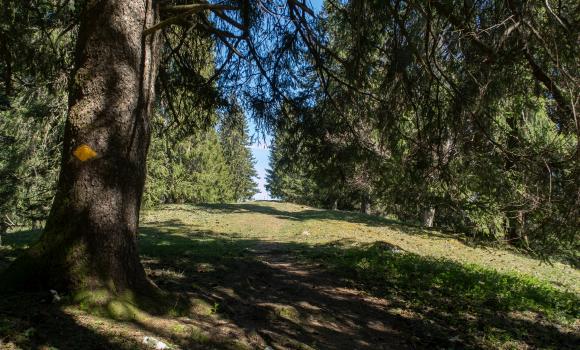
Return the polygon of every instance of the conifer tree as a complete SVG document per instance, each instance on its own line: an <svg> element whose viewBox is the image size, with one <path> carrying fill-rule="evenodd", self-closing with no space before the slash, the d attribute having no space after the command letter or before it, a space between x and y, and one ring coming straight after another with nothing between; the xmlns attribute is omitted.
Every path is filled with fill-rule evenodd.
<svg viewBox="0 0 580 350"><path fill-rule="evenodd" d="M144 197L144 204L150 207L160 204L173 203L199 203L226 202L234 200L232 181L228 166L225 161L222 148L215 130L211 128L203 132L180 139L173 138L171 133L165 136L161 135L153 139L148 160L148 175Z"/></svg>
<svg viewBox="0 0 580 350"><path fill-rule="evenodd" d="M245 115L241 107L235 98L232 98L227 112L222 115L221 123L219 127L220 141L231 178L233 197L235 201L242 201L250 199L258 192L257 185L254 180L257 175L254 165L255 161L249 148L251 144L249 135L249 131Z"/></svg>
<svg viewBox="0 0 580 350"><path fill-rule="evenodd" d="M286 201L317 206L322 205L322 196L314 178L308 170L309 161L303 153L299 155L294 153L295 158L291 156L291 152L288 148L290 144L287 133L283 130L279 130L276 134L271 149L269 163L269 168L266 172L266 188L272 197Z"/></svg>
<svg viewBox="0 0 580 350"><path fill-rule="evenodd" d="M15 225L38 225L48 214L54 194L60 161L60 152L67 109L67 94L68 76L72 67L75 32L64 30L70 18L78 15L78 7L73 4L62 8L59 17L51 17L45 14L53 9L50 2L25 3L12 1L2 3L0 10L0 82L0 228ZM61 33L58 40L52 41L43 39L47 33Z"/></svg>

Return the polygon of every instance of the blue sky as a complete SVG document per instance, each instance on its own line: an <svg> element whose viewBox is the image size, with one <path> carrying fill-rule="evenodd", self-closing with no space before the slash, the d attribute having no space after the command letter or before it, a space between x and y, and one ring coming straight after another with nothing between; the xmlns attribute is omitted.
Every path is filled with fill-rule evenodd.
<svg viewBox="0 0 580 350"><path fill-rule="evenodd" d="M260 192L255 195L252 199L261 200L267 200L272 199L270 195L265 189L266 177L266 171L269 167L269 161L271 136L267 135L265 139L259 138L260 140L251 145L251 150L256 162L255 167L259 177L256 180L258 184L258 188ZM323 0L310 0L312 7L317 13L320 10ZM249 117L248 123L252 132L256 130L255 123Z"/></svg>
<svg viewBox="0 0 580 350"><path fill-rule="evenodd" d="M256 143L251 146L251 150L254 157L256 161L255 167L258 174L258 178L256 179L258 184L258 188L260 192L256 194L253 198L257 200L267 200L271 198L265 187L266 169L268 169L270 151L269 146L263 143L261 144Z"/></svg>

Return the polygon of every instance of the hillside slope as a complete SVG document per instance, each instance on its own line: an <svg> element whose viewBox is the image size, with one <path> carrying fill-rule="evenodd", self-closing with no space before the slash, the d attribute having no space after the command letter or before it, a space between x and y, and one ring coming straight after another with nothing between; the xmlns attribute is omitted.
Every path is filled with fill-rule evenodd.
<svg viewBox="0 0 580 350"><path fill-rule="evenodd" d="M150 278L167 293L154 304L128 296L113 298L101 291L72 296L62 294L59 302L50 303L50 293L10 295L0 299L0 349L151 349L143 340L152 337L175 349L449 349L518 349L541 348L573 349L580 341L580 279L578 270L562 264L546 265L535 260L498 249L468 246L452 236L423 230L379 218L347 212L327 211L281 202L250 202L242 204L173 205L142 212L139 240L142 260ZM38 236L38 231L12 232L5 237L6 246L0 249L0 270L23 248Z"/></svg>
<svg viewBox="0 0 580 350"><path fill-rule="evenodd" d="M475 264L502 272L516 272L532 276L552 283L554 287L580 294L580 270L558 262L548 263L499 248L468 245L461 240L462 236L455 236L434 231L425 230L378 217L351 212L323 210L296 204L272 201L258 201L242 204L225 204L207 205L200 207L181 205L166 206L159 210L145 212L142 219L142 227L155 227L171 232L178 232L172 224L177 220L183 225L198 230L205 230L236 239L249 239L285 243L299 243L313 246L338 243L343 246L357 246L377 242L385 242L407 252L438 259L447 259L463 264Z"/></svg>

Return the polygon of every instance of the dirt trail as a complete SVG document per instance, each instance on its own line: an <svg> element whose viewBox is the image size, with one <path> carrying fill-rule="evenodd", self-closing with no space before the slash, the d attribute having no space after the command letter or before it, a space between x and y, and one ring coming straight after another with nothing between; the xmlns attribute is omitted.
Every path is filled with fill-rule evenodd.
<svg viewBox="0 0 580 350"><path fill-rule="evenodd" d="M213 287L196 295L218 306L220 315L231 322L226 328L236 328L257 348L269 346L275 349L388 349L454 347L442 329L418 319L402 305L394 301L373 297L353 287L351 282L341 279L325 270L324 266L306 263L269 243L261 243L250 251L250 256L225 269L197 276L194 283Z"/></svg>

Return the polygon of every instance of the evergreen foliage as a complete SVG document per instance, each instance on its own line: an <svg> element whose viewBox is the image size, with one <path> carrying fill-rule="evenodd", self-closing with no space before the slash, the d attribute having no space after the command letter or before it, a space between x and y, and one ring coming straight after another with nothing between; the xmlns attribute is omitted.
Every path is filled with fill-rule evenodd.
<svg viewBox="0 0 580 350"><path fill-rule="evenodd" d="M145 204L149 206L165 203L197 203L226 202L234 200L231 176L223 154L223 150L218 140L218 136L214 129L210 129L198 136L190 136L177 141L169 137L157 138L153 140L148 161L148 176L144 198Z"/></svg>
<svg viewBox="0 0 580 350"><path fill-rule="evenodd" d="M76 33L75 29L67 24L78 14L80 4L72 2L62 5L58 10L58 17L54 12L53 4L49 2L32 2L28 4L6 0L0 7L0 171L0 234L9 225L35 225L47 216L53 198L60 164L60 151L67 107L67 93L68 77L72 68L72 55Z"/></svg>
<svg viewBox="0 0 580 350"><path fill-rule="evenodd" d="M278 133L274 139L274 143L270 148L270 154L269 169L267 169L266 188L270 195L275 198L279 198L287 201L302 204L320 205L320 197L315 195L315 182L313 178L308 177L304 169L299 166L298 162L292 162L286 157L282 145L282 136Z"/></svg>
<svg viewBox="0 0 580 350"><path fill-rule="evenodd" d="M236 99L231 99L229 109L222 115L219 127L220 144L223 151L226 164L227 164L230 175L234 201L240 201L249 200L258 192L257 185L253 180L257 175L254 165L255 161L249 148L251 144L249 134L246 118Z"/></svg>
<svg viewBox="0 0 580 350"><path fill-rule="evenodd" d="M220 116L218 126L218 114L196 108L191 112L205 114L205 116L191 117L194 121L204 119L209 123L197 130L181 125L171 128L163 128L167 116L159 112L154 120L159 132L153 138L148 159L148 174L144 198L144 204L149 207L167 203L208 203L240 201L250 199L256 192L256 185L252 178L256 176L253 159L249 148L249 133L243 111L234 100Z"/></svg>
<svg viewBox="0 0 580 350"><path fill-rule="evenodd" d="M580 197L578 163L577 86L577 47L569 42L578 32L578 18L571 15L578 4L561 2L557 10L535 2L474 2L453 6L452 2L326 1L322 17L327 36L327 49L335 54L325 58L328 68L308 103L281 110L277 123L268 187L274 196L285 200L366 212L370 207L375 214L395 216L404 221L455 230L473 236L497 239L542 255L564 252L577 258L579 237ZM553 54L560 50L563 56L556 63ZM554 38L548 45L545 38Z"/></svg>
<svg viewBox="0 0 580 350"><path fill-rule="evenodd" d="M41 97L32 98L28 103L19 98L12 98L12 109L0 112L0 179L0 213L2 220L12 224L35 224L45 218L48 213L54 192L60 163L60 148L66 103L64 97L47 94Z"/></svg>

